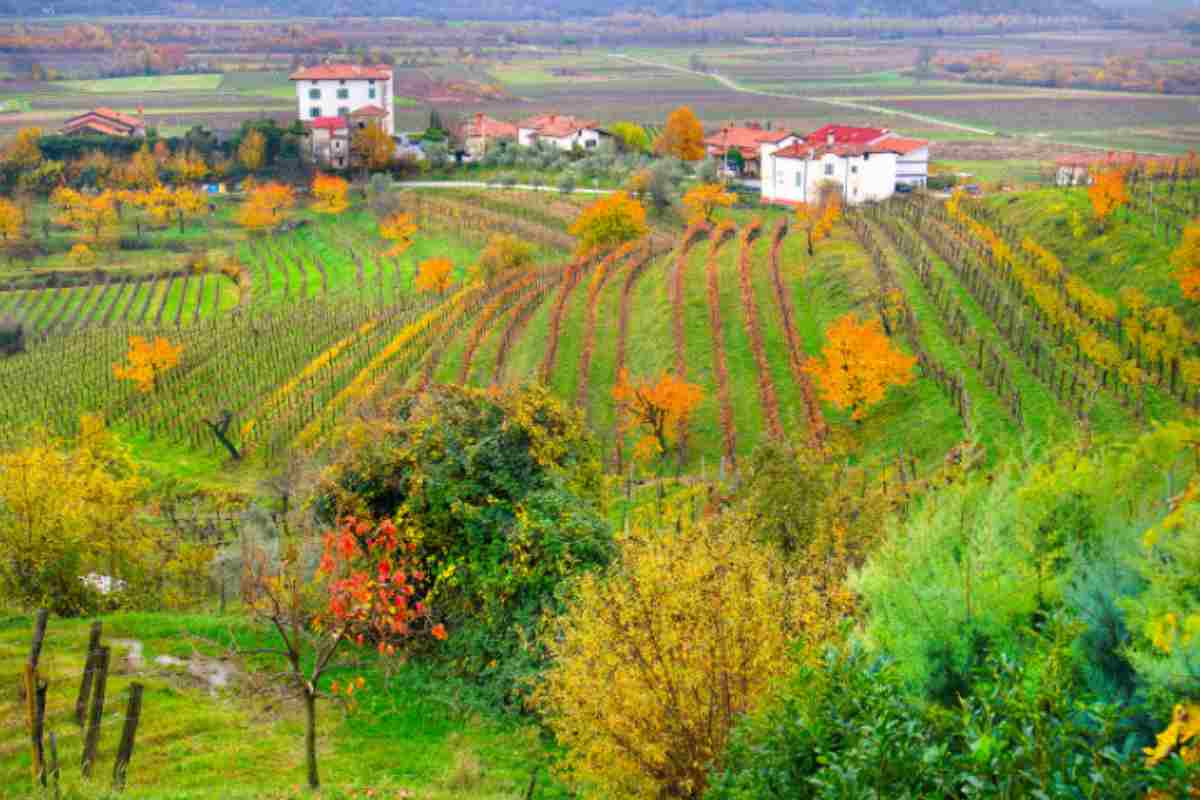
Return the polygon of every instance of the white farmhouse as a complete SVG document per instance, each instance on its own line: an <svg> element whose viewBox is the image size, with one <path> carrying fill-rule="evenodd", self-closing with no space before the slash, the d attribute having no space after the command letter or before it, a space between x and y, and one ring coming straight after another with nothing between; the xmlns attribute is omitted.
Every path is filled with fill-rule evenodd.
<svg viewBox="0 0 1200 800"><path fill-rule="evenodd" d="M883 142L878 145L811 145L804 142L793 143L762 155L761 195L764 202L790 204L816 202L824 183L835 185L844 204L853 205L886 199L895 192L897 154Z"/></svg>
<svg viewBox="0 0 1200 800"><path fill-rule="evenodd" d="M600 128L597 121L579 119L568 115L546 114L529 118L518 123L517 128L517 140L520 145L531 146L538 141L546 142L562 150L571 150L577 146L584 149L595 149L604 139L611 138L611 134Z"/></svg>
<svg viewBox="0 0 1200 800"><path fill-rule="evenodd" d="M349 140L354 129L366 128L369 124L378 123L390 136L395 134L393 79L391 68L384 66L363 66L347 64L327 64L299 69L290 76L296 88L299 116L308 131L305 157L337 167L346 167L349 153Z"/></svg>

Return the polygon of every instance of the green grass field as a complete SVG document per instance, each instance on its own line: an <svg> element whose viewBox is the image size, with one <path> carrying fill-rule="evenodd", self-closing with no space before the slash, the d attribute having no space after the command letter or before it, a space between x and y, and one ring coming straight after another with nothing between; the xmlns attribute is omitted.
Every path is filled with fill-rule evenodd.
<svg viewBox="0 0 1200 800"><path fill-rule="evenodd" d="M61 83L66 90L94 94L131 92L165 92L211 90L216 89L222 84L222 74L185 74L183 75L149 76L138 76L104 79L65 81Z"/></svg>
<svg viewBox="0 0 1200 800"><path fill-rule="evenodd" d="M265 673L280 666L263 655L238 655L234 652L271 647L269 635L248 625L242 616L154 614L114 615L103 619L105 641L113 650L97 764L91 779L80 778L81 731L72 717L87 643L89 620L51 619L40 671L48 681L47 730L57 736L64 796L72 798L107 797L130 681L137 680L145 685L141 722L124 797L182 800L213 797L216 785L222 798L294 797L304 783L303 712L299 704L269 688ZM522 796L534 770L540 770L539 799L565 798L547 773L549 755L534 729L513 718L502 718L474 699L470 689L415 664L386 669L369 655L355 665L332 672L329 679L362 676L367 683L352 711L330 701L319 706L319 754L325 798L419 797L425 800L514 800ZM0 721L0 797L16 799L31 796L30 754L16 678L28 654L31 620L26 617L0 618ZM199 657L232 667L229 686L218 689L189 674L187 667L157 663L164 656L186 661ZM141 662L128 659L134 642L141 645Z"/></svg>

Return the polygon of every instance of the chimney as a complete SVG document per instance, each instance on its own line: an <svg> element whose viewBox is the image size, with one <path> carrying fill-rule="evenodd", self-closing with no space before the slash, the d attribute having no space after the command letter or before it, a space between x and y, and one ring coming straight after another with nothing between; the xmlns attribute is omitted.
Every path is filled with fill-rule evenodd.
<svg viewBox="0 0 1200 800"><path fill-rule="evenodd" d="M835 135L832 132L828 133L827 132L826 143L828 146L832 146L835 141Z"/></svg>

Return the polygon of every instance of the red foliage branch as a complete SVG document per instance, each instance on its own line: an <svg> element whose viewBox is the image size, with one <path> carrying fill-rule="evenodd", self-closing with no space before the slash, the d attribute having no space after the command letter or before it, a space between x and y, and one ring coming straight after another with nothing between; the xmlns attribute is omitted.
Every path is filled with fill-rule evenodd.
<svg viewBox="0 0 1200 800"><path fill-rule="evenodd" d="M594 257L594 254L588 254L569 265L555 302L551 317L549 334L543 360L539 372L539 378L542 383L549 384L556 362L562 320L567 302L572 292Z"/></svg>
<svg viewBox="0 0 1200 800"><path fill-rule="evenodd" d="M653 237L644 240L644 251L636 257L629 270L622 288L618 325L615 374L619 376L625 368L627 339L632 299L632 290L637 281L653 261ZM615 423L617 433L614 437L616 466L618 471L623 470L623 436L621 432L621 412L618 407Z"/></svg>
<svg viewBox="0 0 1200 800"><path fill-rule="evenodd" d="M774 232L769 257L771 276L784 327L788 345L790 369L801 393L805 406L811 445L819 448L823 443L827 430L821 409L809 376L804 368L807 358L803 354L794 325L794 313L789 292L783 281L780 266L780 252L783 241L789 231L788 221L785 217L777 226Z"/></svg>
<svg viewBox="0 0 1200 800"><path fill-rule="evenodd" d="M585 326L584 343L580 354L575 397L575 405L585 408L585 416L590 416L590 404L587 404L590 382L590 368L595 342L598 300L602 290L610 278L641 244L641 242L629 242L614 251L599 264L589 286L587 316Z"/></svg>
<svg viewBox="0 0 1200 800"><path fill-rule="evenodd" d="M772 378L763 340L762 324L752 286L752 274L751 259L753 243L762 232L762 221L757 219L742 230L739 260L739 279L745 326L757 367L760 401L766 415L768 431L773 439L781 441L784 437L777 394Z"/></svg>
<svg viewBox="0 0 1200 800"><path fill-rule="evenodd" d="M717 257L722 245L736 235L736 226L731 222L725 222L717 227L706 260L707 296L710 326L713 345L714 372L717 378L721 425L725 455L731 467L736 469L736 432L733 420L733 411L723 333L719 289L719 269Z"/></svg>

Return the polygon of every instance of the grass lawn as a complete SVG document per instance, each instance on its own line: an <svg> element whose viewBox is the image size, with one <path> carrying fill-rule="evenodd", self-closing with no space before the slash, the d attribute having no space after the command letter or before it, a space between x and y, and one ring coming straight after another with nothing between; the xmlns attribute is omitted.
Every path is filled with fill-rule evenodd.
<svg viewBox="0 0 1200 800"><path fill-rule="evenodd" d="M216 90L221 84L223 76L214 72L213 74L198 74L155 76L137 76L89 80L62 81L61 86L71 91L90 93L100 93L182 91Z"/></svg>
<svg viewBox="0 0 1200 800"><path fill-rule="evenodd" d="M57 734L64 796L71 798L107 797L130 681L145 684L141 722L124 796L132 798L280 798L301 796L304 779L302 709L298 703L267 687L265 671L279 668L272 656L234 654L233 645L242 651L273 646L270 636L235 615L129 613L104 618L104 640L113 649L98 759L91 780L80 777L81 731L72 717L91 620L51 619L41 662L42 675L48 680L47 730ZM327 701L319 707L319 752L324 798L401 797L425 800L515 800L523 796L533 770L540 770L538 800L567 797L547 775L548 753L531 724L501 716L475 699L470 688L415 662L386 669L370 656L331 674L328 680L362 676L366 684L353 711ZM31 619L20 616L0 618L0 798L23 798L31 796L30 757L23 707L17 703L17 676L28 653ZM163 655L182 660L207 657L232 668L232 678L227 688L213 688L181 667L158 663ZM131 641L142 645L141 662L130 660Z"/></svg>

